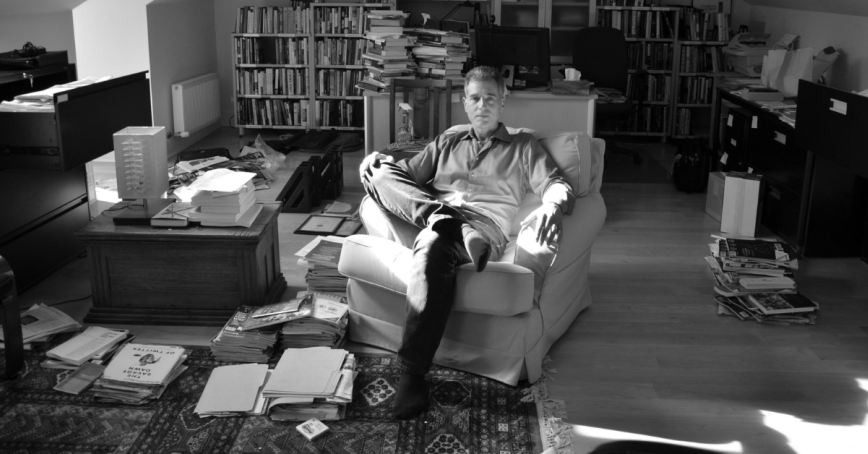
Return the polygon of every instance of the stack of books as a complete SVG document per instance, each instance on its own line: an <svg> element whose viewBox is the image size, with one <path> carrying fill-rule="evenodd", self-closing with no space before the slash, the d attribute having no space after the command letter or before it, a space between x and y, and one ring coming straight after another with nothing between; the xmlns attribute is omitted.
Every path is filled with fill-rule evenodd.
<svg viewBox="0 0 868 454"><path fill-rule="evenodd" d="M190 202L193 209L186 212L188 218L192 221L200 222L202 226L228 227L237 226L250 227L263 207L255 202L255 186L252 180L255 174L248 172L235 172L225 169L218 169L206 173L189 187L194 188L200 188L193 195ZM208 180L213 180L225 182L220 184L221 190L212 189L217 186L209 184Z"/></svg>
<svg viewBox="0 0 868 454"><path fill-rule="evenodd" d="M343 244L345 238L336 236L318 236L295 254L299 257L297 264L307 268L305 279L309 291L345 293L348 279L339 273L337 269Z"/></svg>
<svg viewBox="0 0 868 454"><path fill-rule="evenodd" d="M183 364L187 356L186 350L178 346L151 345L132 343L125 344L104 370L102 377L95 381L92 389L97 401L116 402L138 405L144 404L161 396L169 384L188 368Z"/></svg>
<svg viewBox="0 0 868 454"><path fill-rule="evenodd" d="M344 418L346 404L352 401L353 382L356 377L354 356L345 350L323 347L313 348L289 349L284 351L263 389L263 396L268 399L267 412L272 420L285 420L304 421L314 418L324 421ZM302 363L306 367L297 367Z"/></svg>
<svg viewBox="0 0 868 454"><path fill-rule="evenodd" d="M21 314L22 326L22 337L25 350L32 350L36 347L43 347L48 346L51 340L59 333L79 331L82 327L80 324L63 312L55 308L40 304L36 304ZM5 348L3 328L0 326L0 350Z"/></svg>
<svg viewBox="0 0 868 454"><path fill-rule="evenodd" d="M798 270L798 261L786 245L776 240L762 239L730 238L712 236L717 240L709 245L711 253L706 259L715 281L716 300L719 306L718 314L732 315L742 320L753 320L764 323L785 324L814 324L819 305L798 292L793 270Z"/></svg>
<svg viewBox="0 0 868 454"><path fill-rule="evenodd" d="M227 362L260 363L267 362L271 357L278 341L282 324L297 319L307 317L311 314L312 297L305 296L288 301L260 307L240 306L234 315L211 341L211 348L212 354L218 361Z"/></svg>
<svg viewBox="0 0 868 454"><path fill-rule="evenodd" d="M47 359L41 363L42 368L64 369L75 370L89 361L100 365L105 364L120 347L127 342L131 341L134 337L128 330L117 330L96 326L90 326L78 335L46 352Z"/></svg>
<svg viewBox="0 0 868 454"><path fill-rule="evenodd" d="M280 333L279 343L282 349L295 348L304 348L322 346L333 348L338 348L342 347L346 338L346 332L348 321L348 305L345 294L340 294L321 292L312 292L299 297L310 298L311 311L309 316L289 321L283 324Z"/></svg>
<svg viewBox="0 0 868 454"><path fill-rule="evenodd" d="M394 10L373 10L366 13L366 17L368 26L364 37L369 41L367 48L362 55L362 61L365 67L365 74L361 82L355 84L357 88L374 91L385 92L389 90L392 79L414 79L416 65L408 50L415 40L411 37L405 34L403 25L410 13Z"/></svg>
<svg viewBox="0 0 868 454"><path fill-rule="evenodd" d="M413 29L412 34L416 39L416 44L411 51L415 58L418 66L416 70L418 78L447 79L452 81L453 86L464 86L463 71L464 64L470 58L471 54L468 34L455 32L425 29Z"/></svg>

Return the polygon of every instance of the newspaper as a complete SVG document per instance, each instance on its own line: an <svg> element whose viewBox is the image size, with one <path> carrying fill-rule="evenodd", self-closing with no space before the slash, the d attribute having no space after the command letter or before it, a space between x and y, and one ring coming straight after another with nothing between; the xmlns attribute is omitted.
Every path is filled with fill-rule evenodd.
<svg viewBox="0 0 868 454"><path fill-rule="evenodd" d="M36 304L20 315L21 316L23 342L27 343L48 335L63 332L76 331L82 327L80 324L63 312L55 308L40 304ZM0 341L5 341L2 329L0 327Z"/></svg>

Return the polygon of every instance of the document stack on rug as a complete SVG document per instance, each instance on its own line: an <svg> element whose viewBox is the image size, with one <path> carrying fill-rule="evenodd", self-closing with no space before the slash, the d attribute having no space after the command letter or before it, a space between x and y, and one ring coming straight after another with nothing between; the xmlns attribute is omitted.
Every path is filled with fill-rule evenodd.
<svg viewBox="0 0 868 454"><path fill-rule="evenodd" d="M102 377L95 382L92 389L97 401L116 402L138 405L144 404L160 397L171 382L188 368L183 364L187 357L187 352L183 347L129 343L124 346L106 368Z"/></svg>
<svg viewBox="0 0 868 454"><path fill-rule="evenodd" d="M55 308L40 304L36 304L29 309L21 314L20 317L22 324L22 336L25 350L32 350L34 345L47 345L56 334L67 332L74 332L79 330L83 327L77 322L65 313ZM5 348L3 333L2 327L0 327L0 348Z"/></svg>
<svg viewBox="0 0 868 454"><path fill-rule="evenodd" d="M716 299L719 306L718 313L737 317L742 320L754 320L762 323L783 324L814 324L819 305L797 291L793 271L798 269L798 262L785 244L776 240L766 239L720 237L712 235L717 240L709 245L712 255L705 258L716 282L714 289L717 294Z"/></svg>
<svg viewBox="0 0 868 454"><path fill-rule="evenodd" d="M71 339L53 348L46 353L47 359L42 363L42 367L53 368L75 369L89 361L98 364L105 364L119 347L134 337L128 330L117 330L96 326L91 326Z"/></svg>
<svg viewBox="0 0 868 454"><path fill-rule="evenodd" d="M300 318L286 322L281 329L279 342L281 348L302 348L322 346L333 348L339 348L344 344L348 320L348 303L344 294L317 292L310 293L300 292L299 296L305 295L311 299L311 312L308 317Z"/></svg>
<svg viewBox="0 0 868 454"><path fill-rule="evenodd" d="M305 295L285 302L280 302L262 307L240 306L223 328L211 341L211 350L216 360L227 362L258 363L265 363L270 359L274 351L283 324L290 321L310 316L312 309L312 296Z"/></svg>
<svg viewBox="0 0 868 454"><path fill-rule="evenodd" d="M225 227L241 226L249 228L263 207L255 203L255 186L252 180L256 174L248 172L236 172L226 169L218 169L207 172L190 185L189 190L196 190L191 199L191 205L195 208L186 214L191 221L200 222L202 226Z"/></svg>
<svg viewBox="0 0 868 454"><path fill-rule="evenodd" d="M318 236L295 254L299 259L297 263L301 266L308 268L305 278L309 291L320 292L345 293L348 279L337 271L337 267L340 259L340 255L344 241L343 237L331 236Z"/></svg>
<svg viewBox="0 0 868 454"><path fill-rule="evenodd" d="M356 365L355 356L344 350L325 347L315 347L299 349L286 349L261 392L269 400L266 406L269 417L273 420L305 421L314 418L325 421L343 419L345 414L346 405L352 402L353 382L356 376L355 369Z"/></svg>

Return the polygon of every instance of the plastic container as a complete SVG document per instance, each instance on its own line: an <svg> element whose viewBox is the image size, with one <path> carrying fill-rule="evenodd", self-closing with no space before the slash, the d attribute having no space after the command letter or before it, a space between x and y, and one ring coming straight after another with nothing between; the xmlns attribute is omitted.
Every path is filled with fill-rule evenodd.
<svg viewBox="0 0 868 454"><path fill-rule="evenodd" d="M762 70L763 58L772 47L766 44L770 35L757 33L741 33L736 35L732 38L727 46L721 50L725 53L735 71L753 77L760 77Z"/></svg>

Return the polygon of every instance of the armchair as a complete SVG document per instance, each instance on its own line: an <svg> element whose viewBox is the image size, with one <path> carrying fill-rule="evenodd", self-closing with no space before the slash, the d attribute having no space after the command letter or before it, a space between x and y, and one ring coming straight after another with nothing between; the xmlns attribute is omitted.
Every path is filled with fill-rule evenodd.
<svg viewBox="0 0 868 454"><path fill-rule="evenodd" d="M592 303L588 281L591 247L605 220L607 210L599 192L602 177L605 142L582 133L538 132L532 132L549 153L575 190L577 198L572 214L564 217L563 232L557 256L541 282L538 299L534 297L534 272L516 262L521 255L514 245L520 224L542 202L533 192L528 193L512 226L510 247L498 262L490 262L484 272L478 273L468 264L458 270L455 303L442 341L434 359L435 363L484 376L512 385L523 379L534 381L540 377L543 358L551 346L567 329L580 312ZM419 230L379 208L373 200L366 197L361 206L361 216L369 234L348 236L342 250L339 271L349 278L347 289L350 310L348 331L350 340L395 351L399 348L404 322L408 263L412 260L412 244ZM445 134L467 129L469 124L449 128Z"/></svg>

